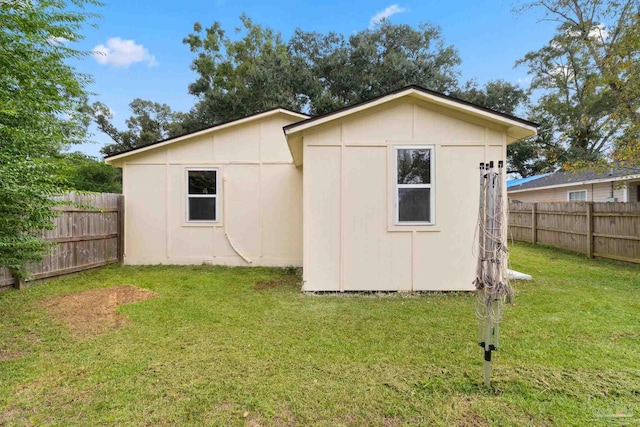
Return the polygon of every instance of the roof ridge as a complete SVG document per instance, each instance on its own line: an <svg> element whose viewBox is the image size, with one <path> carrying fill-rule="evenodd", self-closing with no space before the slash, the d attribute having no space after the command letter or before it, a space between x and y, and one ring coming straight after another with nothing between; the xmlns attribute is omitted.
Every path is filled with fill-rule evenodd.
<svg viewBox="0 0 640 427"><path fill-rule="evenodd" d="M312 117L307 114L283 107L275 107L270 109L240 117L224 121L216 124L192 131L155 141L154 142L137 147L135 147L120 151L116 153L104 156L104 160L114 157L152 146L166 142L175 139L181 138L228 124L230 124L236 121L240 121L264 114L276 111L277 110L282 110L287 112L310 117Z"/></svg>
<svg viewBox="0 0 640 427"><path fill-rule="evenodd" d="M298 122L282 127L286 131L296 127L305 124L336 114L379 100L385 97L395 95L402 92L413 89L433 96L452 101L475 108L482 111L498 115L502 117L517 121L523 124L539 128L539 124L510 114L505 113L470 102L456 97L432 90L416 84L412 84L397 89L390 92L351 104L326 113L320 114Z"/></svg>

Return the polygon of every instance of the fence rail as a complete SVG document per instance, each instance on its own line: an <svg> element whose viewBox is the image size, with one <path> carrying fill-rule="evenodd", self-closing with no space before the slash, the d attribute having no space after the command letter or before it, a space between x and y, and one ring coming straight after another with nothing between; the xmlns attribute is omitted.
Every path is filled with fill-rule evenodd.
<svg viewBox="0 0 640 427"><path fill-rule="evenodd" d="M61 212L54 222L55 229L43 231L43 238L55 244L52 249L43 259L41 263L29 265L30 280L44 279L80 271L112 263L122 262L123 250L123 196L119 194L105 193L83 195L71 193L57 199L69 201L70 205L59 206L55 208ZM22 287L25 283L19 282L8 269L0 268L0 288L11 286Z"/></svg>
<svg viewBox="0 0 640 427"><path fill-rule="evenodd" d="M509 235L512 240L544 244L583 253L590 257L600 257L636 263L640 263L640 203L556 202L558 203L509 203Z"/></svg>

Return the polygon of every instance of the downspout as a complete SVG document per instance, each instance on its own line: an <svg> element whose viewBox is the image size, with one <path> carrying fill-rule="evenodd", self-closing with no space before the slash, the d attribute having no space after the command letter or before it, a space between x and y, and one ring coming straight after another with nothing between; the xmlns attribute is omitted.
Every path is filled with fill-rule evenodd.
<svg viewBox="0 0 640 427"><path fill-rule="evenodd" d="M231 247L237 255L243 259L248 265L253 263L241 253L238 250L233 243L227 231L226 222L227 224L226 203L223 199L223 230L224 234L228 241ZM223 197L225 197L227 189L227 179L226 174L223 179Z"/></svg>
<svg viewBox="0 0 640 427"><path fill-rule="evenodd" d="M614 197L614 183L615 182L611 181L610 192L610 198L613 199Z"/></svg>
<svg viewBox="0 0 640 427"><path fill-rule="evenodd" d="M614 183L615 182L611 181L610 190L610 199L613 200L614 196ZM609 174L609 176L612 176L613 174L613 168L611 168Z"/></svg>

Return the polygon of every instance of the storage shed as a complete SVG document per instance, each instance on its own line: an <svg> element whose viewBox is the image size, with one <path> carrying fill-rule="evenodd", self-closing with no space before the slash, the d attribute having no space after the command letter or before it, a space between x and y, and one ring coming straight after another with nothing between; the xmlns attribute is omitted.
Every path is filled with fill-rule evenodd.
<svg viewBox="0 0 640 427"><path fill-rule="evenodd" d="M131 264L160 263L174 264L303 265L304 291L387 291L472 290L475 264L472 252L478 205L478 163L506 159L506 144L536 133L536 124L415 86L411 86L356 105L314 118L279 109L108 158L106 162L123 168L125 203L125 262Z"/></svg>

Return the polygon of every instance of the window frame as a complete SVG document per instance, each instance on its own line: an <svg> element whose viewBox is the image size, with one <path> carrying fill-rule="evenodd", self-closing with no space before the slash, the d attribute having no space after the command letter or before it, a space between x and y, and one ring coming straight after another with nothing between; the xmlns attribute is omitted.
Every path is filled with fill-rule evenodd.
<svg viewBox="0 0 640 427"><path fill-rule="evenodd" d="M433 226L436 224L435 193L435 145L431 144L418 144L414 145L393 145L394 163L393 183L394 199L394 226ZM398 156L399 150L417 150L426 149L430 151L430 184L398 184ZM399 198L398 196L400 188L430 188L429 213L430 221L399 221Z"/></svg>
<svg viewBox="0 0 640 427"><path fill-rule="evenodd" d="M574 202L581 202L588 201L588 191L585 189L581 190L571 190L567 191L567 201ZM571 194L574 193L583 193L586 195L585 196L584 200L571 200Z"/></svg>
<svg viewBox="0 0 640 427"><path fill-rule="evenodd" d="M211 167L193 167L189 168L185 168L185 198L184 196L185 204L185 222L191 224L212 224L219 223L220 219L219 204L219 191L220 187L219 182L219 169ZM189 172L203 172L207 171L211 171L215 172L215 179L216 183L215 188L215 194L189 194ZM189 198L213 198L215 201L215 214L213 220L191 220L189 214Z"/></svg>

